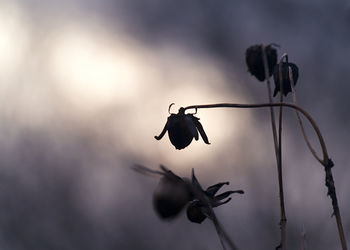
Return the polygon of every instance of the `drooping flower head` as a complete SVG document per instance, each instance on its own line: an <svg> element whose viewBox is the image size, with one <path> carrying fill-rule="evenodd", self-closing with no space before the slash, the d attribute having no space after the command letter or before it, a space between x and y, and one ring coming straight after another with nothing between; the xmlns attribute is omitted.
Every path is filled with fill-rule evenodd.
<svg viewBox="0 0 350 250"><path fill-rule="evenodd" d="M182 178L176 175L165 167L161 165L161 168L163 172L163 176L160 180L153 194L153 205L155 210L160 217L164 219L169 219L174 217L180 213L185 206L192 198L191 189L186 181Z"/></svg>
<svg viewBox="0 0 350 250"><path fill-rule="evenodd" d="M160 180L153 194L153 205L156 212L161 219L169 220L175 218L184 208L187 204L187 216L190 221L196 223L202 223L206 218L213 219L213 209L230 201L229 196L234 193L244 194L243 190L228 191L218 195L215 195L222 186L230 184L227 182L223 182L210 186L204 191L194 174L194 170L192 168L192 180L179 177L163 165L160 166L161 171L150 169L141 165L134 165L133 168L137 172L148 175L156 175L161 176Z"/></svg>
<svg viewBox="0 0 350 250"><path fill-rule="evenodd" d="M177 114L172 113L168 118L166 123L160 135L155 137L155 139L160 140L164 136L167 131L168 133L169 139L176 149L182 149L186 147L191 143L193 139L198 140L199 138L198 131L201 136L203 140L206 144L210 144L207 136L198 118L191 114L185 114L185 108L180 108ZM173 104L169 105L169 109Z"/></svg>
<svg viewBox="0 0 350 250"><path fill-rule="evenodd" d="M288 93L292 91L291 86L291 84L289 74L289 66L292 70L294 85L296 85L298 79L299 73L298 67L293 63L289 63L283 62L282 65L282 73L283 89L283 93L286 97ZM277 64L274 69L273 78L274 76L275 89L273 95L274 98L280 90L279 71L279 64Z"/></svg>
<svg viewBox="0 0 350 250"><path fill-rule="evenodd" d="M244 192L243 190L227 191L221 194L217 195L215 194L225 185L229 185L229 182L221 182L216 184L209 187L204 191L198 181L194 173L194 171L192 168L192 180L193 200L189 204L187 208L187 216L190 221L196 223L202 223L206 218L213 219L212 209L227 203L232 199L228 198L231 194L236 193L243 194Z"/></svg>
<svg viewBox="0 0 350 250"><path fill-rule="evenodd" d="M260 81L264 81L266 79L265 76L265 72L263 60L262 47L264 45L253 45L246 50L246 63L248 67L248 71L253 75ZM264 50L266 55L268 66L269 77L272 75L275 64L276 66L277 60L277 53L276 49L272 47L274 45L267 45Z"/></svg>

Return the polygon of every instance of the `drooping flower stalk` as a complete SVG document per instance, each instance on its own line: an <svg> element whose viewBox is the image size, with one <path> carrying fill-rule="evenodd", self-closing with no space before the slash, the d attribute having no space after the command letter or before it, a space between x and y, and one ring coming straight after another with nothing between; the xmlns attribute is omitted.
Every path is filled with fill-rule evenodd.
<svg viewBox="0 0 350 250"><path fill-rule="evenodd" d="M281 106L291 108L295 110L297 110L305 116L312 126L316 133L320 143L322 149L323 157L323 162L328 164L329 159L327 150L325 142L318 126L309 113L299 106L291 103L272 103L250 104L246 104L226 103L218 103L214 104L192 105L185 107L184 106L184 110L195 109L199 109L220 108L256 108L275 107L279 107Z"/></svg>
<svg viewBox="0 0 350 250"><path fill-rule="evenodd" d="M308 147L313 155L316 159L318 161L324 166L325 170L326 179L325 184L328 189L328 195L331 197L333 209L333 214L335 215L337 224L338 232L342 247L343 250L347 250L347 244L345 238L342 222L339 208L334 183L334 181L331 169L333 166L333 162L328 162L328 166L324 161L323 162L311 145L306 133L300 116L298 111L296 111L297 118L304 138ZM293 101L296 106L296 102L297 103L296 99L296 95L294 87L294 80L292 68L289 67L289 75L290 85L293 97Z"/></svg>
<svg viewBox="0 0 350 250"><path fill-rule="evenodd" d="M336 218L339 235L343 250L347 250L346 240L345 239L340 212L335 189L334 180L331 169L334 165L333 161L329 158L326 145L321 132L316 123L308 112L307 112L302 108L295 104L287 103L274 103L252 104L245 104L223 103L216 104L194 105L185 107L184 110L192 109L217 108L252 108L275 107L282 107L280 106L291 108L299 112L305 116L312 126L317 135L320 144L322 149L323 158L320 163L324 166L326 174L326 185L328 189L328 195L331 197L334 214Z"/></svg>

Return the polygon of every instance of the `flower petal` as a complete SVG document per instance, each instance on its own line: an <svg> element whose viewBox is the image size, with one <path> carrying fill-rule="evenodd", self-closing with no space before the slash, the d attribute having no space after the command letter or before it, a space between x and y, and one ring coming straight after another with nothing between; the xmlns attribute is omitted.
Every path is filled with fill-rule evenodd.
<svg viewBox="0 0 350 250"><path fill-rule="evenodd" d="M196 190L194 191L196 192L201 192L199 191L203 192L203 190L194 173L194 169L192 167L192 184L194 189L198 189Z"/></svg>
<svg viewBox="0 0 350 250"><path fill-rule="evenodd" d="M208 189L204 192L208 193L206 194L212 197L214 197L214 196L220 188L224 185L229 185L229 182L220 182L222 183L218 183L207 188Z"/></svg>
<svg viewBox="0 0 350 250"><path fill-rule="evenodd" d="M242 190L236 190L234 191L228 191L214 197L215 200L221 200L226 198L232 194L235 193L243 194L245 192Z"/></svg>
<svg viewBox="0 0 350 250"><path fill-rule="evenodd" d="M224 201L215 201L214 204L212 204L213 207L217 207L227 203L232 199L231 197L226 200Z"/></svg>
<svg viewBox="0 0 350 250"><path fill-rule="evenodd" d="M194 121L194 123L196 126L203 140L206 144L210 144L208 140L208 138L203 128L203 127L199 121L199 118L193 116L193 118L196 118L192 120Z"/></svg>
<svg viewBox="0 0 350 250"><path fill-rule="evenodd" d="M195 139L196 140L200 139L199 138L198 133L196 126L194 122L193 115L187 114L189 115L185 115L185 120L189 130Z"/></svg>
<svg viewBox="0 0 350 250"><path fill-rule="evenodd" d="M162 138L165 134L168 129L168 121L167 121L162 131L159 136L155 136L153 137L157 140L163 139Z"/></svg>

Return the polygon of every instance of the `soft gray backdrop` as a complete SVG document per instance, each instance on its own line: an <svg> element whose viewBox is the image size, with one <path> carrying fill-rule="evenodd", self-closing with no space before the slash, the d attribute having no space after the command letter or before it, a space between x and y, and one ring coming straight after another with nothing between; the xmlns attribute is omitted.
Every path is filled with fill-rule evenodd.
<svg viewBox="0 0 350 250"><path fill-rule="evenodd" d="M162 163L181 176L189 176L192 167L204 187L222 181L230 181L232 189L244 189L246 194L234 196L229 204L216 209L217 215L240 249L272 249L279 244L279 206L276 170L268 110L200 110L198 114L211 142L209 146L200 140L181 151L175 150L166 137L158 143L152 136L159 134L166 120L168 104L175 102L174 111L181 106L218 102L251 103L266 102L266 86L247 73L244 54L249 45L275 43L280 45L279 56L287 51L290 60L298 65L300 76L297 86L298 103L311 113L324 135L331 156L335 163L334 174L346 237L350 239L349 152L349 109L350 1L215 1L125 0L75 1L3 0L0 4L0 205L0 249L119 249L183 249L194 250L219 249L219 242L212 224L207 221L200 225L191 224L182 213L175 221L162 222L153 211L151 197L158 180L130 171L131 164L140 163L155 169ZM336 226L324 181L324 171L311 155L304 142L293 112L285 111L283 149L288 243L288 249L300 249L302 232L306 233L307 249L340 249ZM312 143L320 151L312 130L308 127Z"/></svg>

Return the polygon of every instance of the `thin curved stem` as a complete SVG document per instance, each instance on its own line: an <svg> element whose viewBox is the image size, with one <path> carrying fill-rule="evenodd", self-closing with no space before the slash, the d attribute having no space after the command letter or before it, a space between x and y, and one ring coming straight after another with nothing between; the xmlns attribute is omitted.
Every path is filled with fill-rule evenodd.
<svg viewBox="0 0 350 250"><path fill-rule="evenodd" d="M326 178L326 185L328 189L328 195L331 197L334 214L335 215L337 224L338 232L342 247L343 250L346 250L347 248L342 222L335 188L334 181L331 169L332 165L328 165L330 166L325 166ZM316 152L312 147L310 141L309 141L307 136L299 114L296 110L296 114L305 140L311 152L318 161L322 164L323 164L321 159L320 159L316 153ZM296 104L296 99L294 79L293 76L292 69L289 67L288 69L291 88L292 89L293 99L294 104Z"/></svg>
<svg viewBox="0 0 350 250"><path fill-rule="evenodd" d="M300 116L297 110L296 112L297 117L303 136L305 141L308 147L312 154L316 159L318 161L322 164L324 164L323 163L320 157L319 157L314 149L311 144L309 140L304 127ZM289 77L291 85L292 94L293 98L293 102L296 106L297 104L294 80L292 70L289 66L288 68L289 72Z"/></svg>
<svg viewBox="0 0 350 250"><path fill-rule="evenodd" d="M192 109L215 108L256 108L273 107L277 107L282 106L294 109L299 111L305 116L312 126L317 135L318 138L322 149L323 157L322 165L327 166L329 162L329 159L327 150L325 142L319 128L309 113L302 108L300 106L289 103L273 103L251 104L245 104L225 103L219 103L215 104L193 105L185 107L184 110Z"/></svg>
<svg viewBox="0 0 350 250"><path fill-rule="evenodd" d="M216 104L194 105L185 107L184 110L190 109L217 108L252 108L275 107L284 106L298 111L304 115L310 123L315 131L322 149L323 159L320 163L324 166L326 173L326 185L328 188L328 194L331 197L334 214L336 218L338 230L343 250L347 250L347 247L343 229L341 217L335 190L334 180L332 174L331 168L333 167L333 163L329 157L328 154L325 142L319 128L309 113L302 108L297 105L289 103L274 103L252 104L245 104L223 103Z"/></svg>

